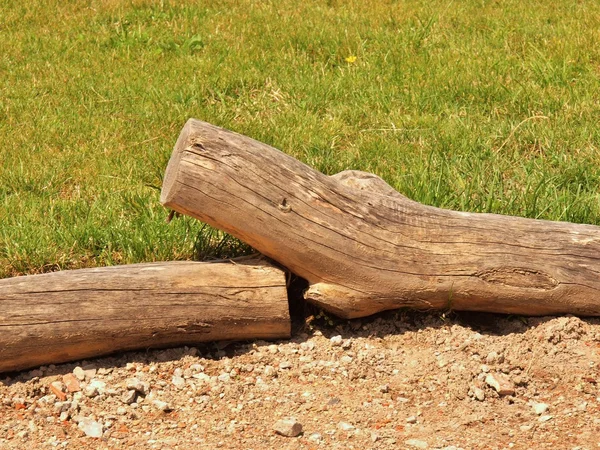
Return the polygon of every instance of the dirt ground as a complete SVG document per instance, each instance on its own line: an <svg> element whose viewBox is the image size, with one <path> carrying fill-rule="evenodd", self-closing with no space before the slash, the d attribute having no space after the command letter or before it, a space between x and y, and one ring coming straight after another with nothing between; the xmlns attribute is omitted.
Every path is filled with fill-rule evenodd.
<svg viewBox="0 0 600 450"><path fill-rule="evenodd" d="M111 357L34 369L0 379L0 448L147 449L420 449L596 449L600 447L600 319L568 317L529 318L469 313L438 314L390 312L366 319L341 321L320 315L297 325L290 341L213 344L203 347L131 352ZM301 434L289 438L274 431L296 434L302 425ZM275 426L283 418L291 421Z"/></svg>

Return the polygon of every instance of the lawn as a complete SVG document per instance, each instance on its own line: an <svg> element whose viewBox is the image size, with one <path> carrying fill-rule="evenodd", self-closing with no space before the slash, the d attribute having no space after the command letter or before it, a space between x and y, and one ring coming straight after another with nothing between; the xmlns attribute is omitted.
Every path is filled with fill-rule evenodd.
<svg viewBox="0 0 600 450"><path fill-rule="evenodd" d="M195 117L265 141L328 174L351 168L374 172L412 199L440 207L600 225L600 2L589 0L575 2L503 1L266 1L63 1L3 0L0 16L0 277L62 269L150 261L231 256L246 249L192 219L180 218L166 224L167 213L158 202L163 173L180 129L189 117Z"/></svg>

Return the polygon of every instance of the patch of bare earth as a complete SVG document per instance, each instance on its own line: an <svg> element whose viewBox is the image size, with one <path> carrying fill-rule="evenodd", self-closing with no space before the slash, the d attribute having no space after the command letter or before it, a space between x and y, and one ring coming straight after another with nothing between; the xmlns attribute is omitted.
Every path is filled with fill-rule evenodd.
<svg viewBox="0 0 600 450"><path fill-rule="evenodd" d="M242 343L130 353L112 357L36 369L7 377L0 382L0 449L46 448L103 449L185 449L208 448L239 449L387 449L391 448L500 449L595 449L600 447L600 320L569 317L526 319L495 315L461 313L448 318L428 314L392 312L368 319L340 322L331 326L316 320L295 332L291 341Z"/></svg>

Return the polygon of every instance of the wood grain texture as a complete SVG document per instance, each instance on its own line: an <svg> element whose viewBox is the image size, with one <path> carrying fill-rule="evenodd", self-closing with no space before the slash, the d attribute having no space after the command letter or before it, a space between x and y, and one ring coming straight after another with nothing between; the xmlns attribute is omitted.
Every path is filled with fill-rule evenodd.
<svg viewBox="0 0 600 450"><path fill-rule="evenodd" d="M191 118L181 132L165 175L161 199L165 206L199 219L232 234L310 282L307 299L342 317L351 318L369 315L383 310L399 308L472 310L532 315L569 313L583 315L600 315L600 228L596 226L537 220L491 214L458 212L422 205L403 196L373 175L354 172L328 177L276 149L252 139Z"/></svg>
<svg viewBox="0 0 600 450"><path fill-rule="evenodd" d="M192 345L203 342L220 340L288 338L291 331L285 276L284 272L261 260L243 259L239 263L223 262L208 263L190 262L174 262L130 265L59 272L0 280L0 372L24 369L44 364L64 362L126 350L179 345Z"/></svg>

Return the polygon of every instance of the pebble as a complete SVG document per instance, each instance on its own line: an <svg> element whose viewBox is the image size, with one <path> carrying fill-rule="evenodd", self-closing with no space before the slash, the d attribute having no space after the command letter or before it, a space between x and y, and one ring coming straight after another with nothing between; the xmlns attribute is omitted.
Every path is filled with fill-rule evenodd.
<svg viewBox="0 0 600 450"><path fill-rule="evenodd" d="M172 383L175 387L179 389L183 389L184 388L186 383L184 378L176 375L172 377Z"/></svg>
<svg viewBox="0 0 600 450"><path fill-rule="evenodd" d="M352 424L345 422L339 422L337 426L337 428L343 431L351 431L355 429L355 428Z"/></svg>
<svg viewBox="0 0 600 450"><path fill-rule="evenodd" d="M228 373L222 373L216 378L221 382L226 383L230 381L231 377L232 376Z"/></svg>
<svg viewBox="0 0 600 450"><path fill-rule="evenodd" d="M168 402L156 399L152 403L155 408L161 411L166 412L171 411L172 409Z"/></svg>
<svg viewBox="0 0 600 450"><path fill-rule="evenodd" d="M549 407L549 405L544 403L533 403L532 406L534 411L537 415L541 415L548 411Z"/></svg>
<svg viewBox="0 0 600 450"><path fill-rule="evenodd" d="M67 397L65 392L65 388L64 384L60 381L55 381L50 384L50 389L53 394L61 401L65 401Z"/></svg>
<svg viewBox="0 0 600 450"><path fill-rule="evenodd" d="M415 416L410 416L406 418L406 423L413 424L415 424L417 421L417 417Z"/></svg>
<svg viewBox="0 0 600 450"><path fill-rule="evenodd" d="M78 426L88 437L97 438L101 438L103 433L102 426L100 423L88 418L84 418L79 421Z"/></svg>
<svg viewBox="0 0 600 450"><path fill-rule="evenodd" d="M148 394L150 390L150 386L149 383L145 382L142 381L137 378L131 378L126 381L126 385L127 389L134 390L144 396Z"/></svg>
<svg viewBox="0 0 600 450"><path fill-rule="evenodd" d="M130 404L134 403L136 399L137 391L132 389L130 390L125 391L121 397L121 401L126 404Z"/></svg>
<svg viewBox="0 0 600 450"><path fill-rule="evenodd" d="M276 370L273 366L269 365L266 365L264 369L264 375L268 377L272 377L276 375L277 371Z"/></svg>
<svg viewBox="0 0 600 450"><path fill-rule="evenodd" d="M481 389L477 387L473 387L472 390L474 397L479 401L484 401L485 399L485 392Z"/></svg>
<svg viewBox="0 0 600 450"><path fill-rule="evenodd" d="M330 342L332 346L342 346L343 342L343 339L341 335L337 335L330 338Z"/></svg>
<svg viewBox="0 0 600 450"><path fill-rule="evenodd" d="M71 373L67 374L65 374L62 379L63 382L66 388L67 392L72 393L80 391L81 389L79 381L77 377Z"/></svg>
<svg viewBox="0 0 600 450"><path fill-rule="evenodd" d="M500 396L507 395L514 395L515 391L514 387L505 375L497 373L491 373L486 376L485 381L488 385L496 390Z"/></svg>
<svg viewBox="0 0 600 450"><path fill-rule="evenodd" d="M83 368L79 366L78 366L73 369L73 375L80 381L85 381L86 377L86 374Z"/></svg>
<svg viewBox="0 0 600 450"><path fill-rule="evenodd" d="M427 449L428 447L428 443L424 441L415 439L410 439L405 441L405 444L412 447L422 449Z"/></svg>
<svg viewBox="0 0 600 450"><path fill-rule="evenodd" d="M494 351L490 351L486 357L486 361L488 364L501 363L504 361L504 356L500 355L496 352Z"/></svg>
<svg viewBox="0 0 600 450"><path fill-rule="evenodd" d="M282 361L279 365L279 369L284 370L292 368L292 364L288 361Z"/></svg>
<svg viewBox="0 0 600 450"><path fill-rule="evenodd" d="M295 437L301 434L303 427L301 423L294 418L288 418L284 419L281 419L276 422L273 428L276 433L283 436L290 437Z"/></svg>
<svg viewBox="0 0 600 450"><path fill-rule="evenodd" d="M106 387L106 383L100 380L96 379L92 379L88 385L84 388L84 394L88 397L93 397L104 394Z"/></svg>
<svg viewBox="0 0 600 450"><path fill-rule="evenodd" d="M540 422L546 422L552 419L554 417L551 415L543 415L538 418L539 423Z"/></svg>
<svg viewBox="0 0 600 450"><path fill-rule="evenodd" d="M319 443L322 439L322 435L319 433L312 433L308 438L309 441Z"/></svg>

